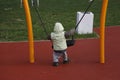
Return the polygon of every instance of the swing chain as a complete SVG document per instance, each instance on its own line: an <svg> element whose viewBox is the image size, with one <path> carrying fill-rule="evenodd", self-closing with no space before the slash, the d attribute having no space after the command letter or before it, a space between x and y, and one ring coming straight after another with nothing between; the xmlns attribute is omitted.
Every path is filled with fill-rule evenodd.
<svg viewBox="0 0 120 80"><path fill-rule="evenodd" d="M46 35L48 35L48 33L45 27L45 25L40 15L40 13L35 1L36 0L33 0L33 5L38 17L40 21L40 23L42 26Z"/></svg>

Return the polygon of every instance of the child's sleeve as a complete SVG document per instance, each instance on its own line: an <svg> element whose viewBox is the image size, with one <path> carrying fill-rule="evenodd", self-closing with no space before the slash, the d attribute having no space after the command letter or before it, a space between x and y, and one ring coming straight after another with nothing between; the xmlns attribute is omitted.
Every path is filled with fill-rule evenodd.
<svg viewBox="0 0 120 80"><path fill-rule="evenodd" d="M65 32L65 37L68 38L69 36L74 35L75 31L75 28L74 28L69 31Z"/></svg>
<svg viewBox="0 0 120 80"><path fill-rule="evenodd" d="M51 40L51 35L48 35L47 38L49 40Z"/></svg>

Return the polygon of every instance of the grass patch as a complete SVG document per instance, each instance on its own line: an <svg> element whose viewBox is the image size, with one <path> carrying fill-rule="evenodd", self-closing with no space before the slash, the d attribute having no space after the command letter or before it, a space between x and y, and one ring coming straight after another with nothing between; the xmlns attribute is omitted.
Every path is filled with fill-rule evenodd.
<svg viewBox="0 0 120 80"><path fill-rule="evenodd" d="M46 28L49 34L53 29L55 21L60 21L64 26L66 31L70 30L71 28L75 27L76 21L76 12L79 11L84 11L88 5L88 0L51 0L40 0L40 3L39 10L43 20ZM20 8L20 0L0 0L0 6L1 4L0 11L0 41L18 41L27 40L28 35L27 34L27 30L25 16L24 9L22 8ZM120 1L118 0L109 0L108 11L107 15L106 26L113 25L119 25L120 23L119 17L118 17L120 14L120 9L119 11L120 5L119 7ZM35 40L39 40L46 39L46 35L42 27L39 23L38 16L37 18L36 13L33 7L30 6L30 9L32 17L33 26L34 38ZM93 12L95 17L94 20L94 27L99 27L100 11L102 3L102 0L95 0L92 6L89 11L91 11ZM91 34L83 35L79 35L75 34L76 38L85 38L94 37L95 35L95 33Z"/></svg>
<svg viewBox="0 0 120 80"><path fill-rule="evenodd" d="M75 36L75 38L98 38L98 37L97 33L94 32L90 34L79 34L81 35L77 34Z"/></svg>

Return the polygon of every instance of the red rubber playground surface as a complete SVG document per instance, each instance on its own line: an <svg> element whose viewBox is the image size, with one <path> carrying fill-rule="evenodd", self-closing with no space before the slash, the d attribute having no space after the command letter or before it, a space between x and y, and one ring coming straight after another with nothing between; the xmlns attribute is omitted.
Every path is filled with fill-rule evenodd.
<svg viewBox="0 0 120 80"><path fill-rule="evenodd" d="M100 64L99 61L99 38L97 39L84 39L76 40L76 43L74 47L72 47L68 48L68 53L71 60L70 64L62 64L61 62L60 66L56 67L51 66L52 62L52 53L51 44L49 41L45 41L35 42L35 62L34 64L30 64L29 61L28 43L26 42L1 42L0 45L0 80L120 80L120 36L119 38L120 30L120 26L116 27L107 27L106 30L105 50L105 54L106 60L105 64ZM96 29L94 30L98 32L99 29Z"/></svg>

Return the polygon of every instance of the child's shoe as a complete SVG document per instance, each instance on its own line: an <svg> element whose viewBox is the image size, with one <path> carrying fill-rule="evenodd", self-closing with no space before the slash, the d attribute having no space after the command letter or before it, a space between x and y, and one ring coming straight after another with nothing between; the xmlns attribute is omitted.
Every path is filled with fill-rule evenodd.
<svg viewBox="0 0 120 80"><path fill-rule="evenodd" d="M68 64L70 61L70 59L66 60L65 61L64 59L63 64Z"/></svg>
<svg viewBox="0 0 120 80"><path fill-rule="evenodd" d="M58 62L53 62L53 66L57 66L55 67L59 66L59 63Z"/></svg>

